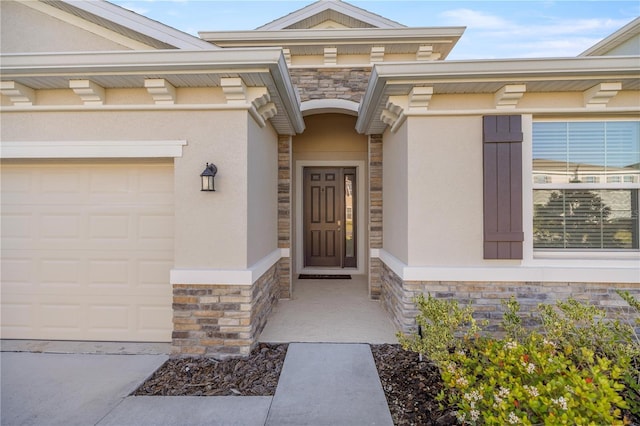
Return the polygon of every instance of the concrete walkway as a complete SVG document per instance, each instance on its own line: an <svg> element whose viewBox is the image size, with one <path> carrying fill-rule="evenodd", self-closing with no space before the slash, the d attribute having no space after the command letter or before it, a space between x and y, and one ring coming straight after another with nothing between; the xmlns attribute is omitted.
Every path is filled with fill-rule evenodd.
<svg viewBox="0 0 640 426"><path fill-rule="evenodd" d="M0 353L1 393L0 420L1 425L251 425L392 425L391 418L369 346L364 344L290 344L278 386L274 397L136 397L127 396L167 359L167 355L110 355L4 352Z"/></svg>
<svg viewBox="0 0 640 426"><path fill-rule="evenodd" d="M266 424L270 426L289 425L393 425L392 420L370 348L364 344L290 344L278 385L271 407Z"/></svg>
<svg viewBox="0 0 640 426"><path fill-rule="evenodd" d="M294 280L292 299L279 301L269 318L266 326L259 338L261 342L277 343L300 342L348 343L397 343L396 332L388 314L383 308L380 301L369 300L366 276L354 275L352 280Z"/></svg>

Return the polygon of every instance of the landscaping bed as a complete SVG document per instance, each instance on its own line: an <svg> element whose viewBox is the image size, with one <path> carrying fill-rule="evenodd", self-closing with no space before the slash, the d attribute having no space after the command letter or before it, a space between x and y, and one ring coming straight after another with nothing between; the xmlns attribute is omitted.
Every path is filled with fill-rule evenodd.
<svg viewBox="0 0 640 426"><path fill-rule="evenodd" d="M443 388L443 384L436 366L432 363L425 360L420 361L417 353L403 350L400 345L382 344L384 345L370 345L392 417L394 425L450 425L457 424L456 419L450 409L440 410L440 404L436 399L437 395Z"/></svg>
<svg viewBox="0 0 640 426"><path fill-rule="evenodd" d="M248 358L219 360L204 357L198 358L173 358L168 360L147 380L134 391L133 395L164 396L268 396L274 395L282 368L288 345L284 344L267 344L261 343L252 352Z"/></svg>
<svg viewBox="0 0 640 426"><path fill-rule="evenodd" d="M275 392L284 361L288 344L268 344L260 343L248 358L219 360L203 357L169 359L148 379L134 391L132 395L161 396L273 396ZM442 387L442 383L435 365L425 361L420 362L417 354L404 350L398 345L383 344L370 346L395 425L442 425L455 424L455 419L439 409L439 403L434 399Z"/></svg>

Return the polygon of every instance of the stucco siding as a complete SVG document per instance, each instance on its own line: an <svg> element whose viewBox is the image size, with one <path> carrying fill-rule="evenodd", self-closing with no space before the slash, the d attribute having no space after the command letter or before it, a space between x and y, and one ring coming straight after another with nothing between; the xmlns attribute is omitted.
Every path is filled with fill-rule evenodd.
<svg viewBox="0 0 640 426"><path fill-rule="evenodd" d="M407 170L409 175L407 200L408 208L408 265L469 265L482 260L483 205L482 192L482 120L480 116L464 116L460 117L439 117L435 118L411 117L407 120L408 137ZM385 207L389 186L385 185ZM400 203L391 203L394 207Z"/></svg>
<svg viewBox="0 0 640 426"><path fill-rule="evenodd" d="M383 242L383 248L389 253L404 263L408 263L408 233L409 229L408 218L408 205L409 201L408 187L409 183L408 158L408 127L405 123L395 134L387 130L383 136Z"/></svg>
<svg viewBox="0 0 640 426"><path fill-rule="evenodd" d="M278 156L277 135L270 125L260 128L254 120L248 117L248 206L247 211L248 227L247 266L251 266L277 248L278 200Z"/></svg>
<svg viewBox="0 0 640 426"><path fill-rule="evenodd" d="M70 114L63 111L39 112L4 112L1 135L2 141L85 141L186 140L188 145L183 148L183 156L175 159L175 219L176 227L175 250L175 268L244 269L247 265L247 111L99 111L95 110ZM213 162L218 168L215 193L201 192L200 175L207 162Z"/></svg>

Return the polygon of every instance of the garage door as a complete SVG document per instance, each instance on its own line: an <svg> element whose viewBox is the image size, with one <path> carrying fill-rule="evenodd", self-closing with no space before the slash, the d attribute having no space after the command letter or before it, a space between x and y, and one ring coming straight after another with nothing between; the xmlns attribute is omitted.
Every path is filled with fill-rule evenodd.
<svg viewBox="0 0 640 426"><path fill-rule="evenodd" d="M2 338L30 339L126 341L171 341L172 295L168 272L173 264L173 162L55 161L44 160L2 163L2 268L1 272L2 320Z"/></svg>

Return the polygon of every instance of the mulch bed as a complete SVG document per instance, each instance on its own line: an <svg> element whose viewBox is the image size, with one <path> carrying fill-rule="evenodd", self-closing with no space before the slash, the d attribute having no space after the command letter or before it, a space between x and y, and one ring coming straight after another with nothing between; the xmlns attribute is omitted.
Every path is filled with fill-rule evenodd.
<svg viewBox="0 0 640 426"><path fill-rule="evenodd" d="M399 345L370 345L393 420L395 425L453 425L458 423L451 409L441 409L436 397L443 387L438 370L434 364L426 361L420 361L417 353L403 350Z"/></svg>
<svg viewBox="0 0 640 426"><path fill-rule="evenodd" d="M260 343L248 358L238 359L216 360L209 358L179 358L169 359L146 381L135 391L132 395L166 396L274 396L288 345L284 344L268 344ZM437 369L431 363L419 361L417 354L402 350L400 345L370 345L392 416L395 425L446 425L455 424L455 418L446 411L440 410L439 403L434 399L442 387Z"/></svg>
<svg viewBox="0 0 640 426"><path fill-rule="evenodd" d="M288 345L284 344L265 344L261 343L253 351L248 358L236 359L229 359L220 361L209 358L175 358L167 360L152 376L134 391L132 395L167 396L274 396L286 353Z"/></svg>

